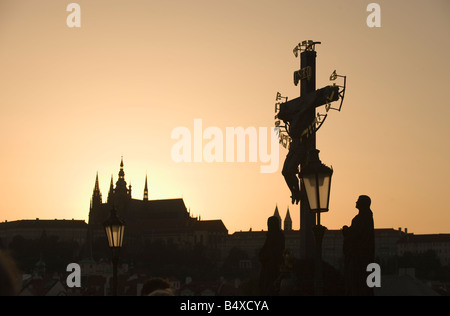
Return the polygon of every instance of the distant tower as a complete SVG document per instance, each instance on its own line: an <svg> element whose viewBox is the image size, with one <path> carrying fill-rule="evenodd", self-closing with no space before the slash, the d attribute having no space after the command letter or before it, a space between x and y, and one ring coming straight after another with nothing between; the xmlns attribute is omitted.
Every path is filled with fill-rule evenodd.
<svg viewBox="0 0 450 316"><path fill-rule="evenodd" d="M128 194L127 184L125 180L124 166L123 162L123 158L122 156L120 166L120 170L118 174L119 177L116 183L116 186L114 190L114 194L116 198L123 198L127 196Z"/></svg>
<svg viewBox="0 0 450 316"><path fill-rule="evenodd" d="M277 205L276 206L275 211L273 216L277 217L279 221L279 224L281 230L281 224L282 222L281 217L279 213Z"/></svg>
<svg viewBox="0 0 450 316"><path fill-rule="evenodd" d="M93 218L96 218L98 211L101 207L102 203L102 195L100 191L99 184L98 176L98 172L97 171L96 178L93 193L90 202L89 217L89 221L90 223Z"/></svg>
<svg viewBox="0 0 450 316"><path fill-rule="evenodd" d="M111 175L111 179L110 186L107 199L107 203L110 204L113 202L114 191L113 176L114 175Z"/></svg>
<svg viewBox="0 0 450 316"><path fill-rule="evenodd" d="M98 172L97 171L96 178L93 193L91 200L91 209L93 208L97 208L98 206L102 204L102 195L100 191L99 184L98 176Z"/></svg>
<svg viewBox="0 0 450 316"><path fill-rule="evenodd" d="M144 201L148 201L148 185L147 180L147 176L146 174L145 183L144 192L143 199Z"/></svg>
<svg viewBox="0 0 450 316"><path fill-rule="evenodd" d="M292 231L292 221L289 210L289 208L288 206L286 216L284 222L284 231Z"/></svg>
<svg viewBox="0 0 450 316"><path fill-rule="evenodd" d="M114 189L114 197L113 202L116 208L120 211L120 210L125 208L125 204L131 199L131 184L130 184L127 189L127 184L125 180L125 176L123 158L122 156L120 166L120 170L118 174L119 177L117 181L116 180L116 185Z"/></svg>

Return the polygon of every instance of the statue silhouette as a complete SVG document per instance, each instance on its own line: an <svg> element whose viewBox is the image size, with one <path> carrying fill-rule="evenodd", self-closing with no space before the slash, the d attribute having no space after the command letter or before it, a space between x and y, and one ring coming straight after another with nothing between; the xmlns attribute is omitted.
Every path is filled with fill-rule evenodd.
<svg viewBox="0 0 450 316"><path fill-rule="evenodd" d="M374 262L374 254L375 250L374 241L374 225L373 214L370 208L371 202L371 198L365 195L360 195L356 203L356 208L360 211L353 219L350 227L346 226L343 227L344 245L343 243L344 261L345 295L360 296L369 296L373 295L373 289L368 287L366 281L368 274L366 270L368 264Z"/></svg>
<svg viewBox="0 0 450 316"><path fill-rule="evenodd" d="M298 204L300 200L300 193L299 180L297 176L299 172L299 165L305 161L308 147L311 140L308 133L308 128L312 122L310 118L303 114L303 110L297 110L293 113L289 113L280 109L278 116L286 125L288 134L292 140L289 145L289 151L287 155L283 166L282 173L291 192L292 204Z"/></svg>
<svg viewBox="0 0 450 316"><path fill-rule="evenodd" d="M268 230L265 242L259 254L259 258L262 266L260 276L260 295L278 295L278 290L275 285L275 282L280 274L280 268L283 262L283 253L285 246L285 240L284 235L280 228L281 224L279 219L275 216L268 217Z"/></svg>
<svg viewBox="0 0 450 316"><path fill-rule="evenodd" d="M306 149L304 145L298 139L293 139L289 147L289 151L287 155L283 166L282 173L289 188L291 193L292 204L298 204L300 200L300 193L299 180L297 176L298 172L299 172L298 168L300 164L306 153Z"/></svg>

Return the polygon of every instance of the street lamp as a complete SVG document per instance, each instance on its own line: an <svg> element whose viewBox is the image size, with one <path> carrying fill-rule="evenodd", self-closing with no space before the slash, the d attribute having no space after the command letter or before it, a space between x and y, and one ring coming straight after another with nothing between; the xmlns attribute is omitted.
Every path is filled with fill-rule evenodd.
<svg viewBox="0 0 450 316"><path fill-rule="evenodd" d="M316 244L315 253L316 251L315 288L316 295L323 295L323 289L322 256L322 241L326 228L320 224L320 213L329 211L329 201L331 185L331 178L334 170L321 163L319 156L319 150L315 149L315 150L310 151L306 165L301 171L299 175L305 189L310 208L310 210L316 214L316 223L313 229Z"/></svg>
<svg viewBox="0 0 450 316"><path fill-rule="evenodd" d="M119 257L119 253L121 246L122 248L125 226L125 222L117 216L117 210L113 207L110 214L110 217L103 223L108 241L109 246L112 252L113 274L113 295L117 297L117 268Z"/></svg>
<svg viewBox="0 0 450 316"><path fill-rule="evenodd" d="M300 177L303 182L309 202L310 210L318 214L322 212L327 212L329 209L329 201L331 185L331 178L334 170L321 163L319 156L319 150L311 150L308 159L306 166L300 171ZM318 224L320 224L319 220Z"/></svg>

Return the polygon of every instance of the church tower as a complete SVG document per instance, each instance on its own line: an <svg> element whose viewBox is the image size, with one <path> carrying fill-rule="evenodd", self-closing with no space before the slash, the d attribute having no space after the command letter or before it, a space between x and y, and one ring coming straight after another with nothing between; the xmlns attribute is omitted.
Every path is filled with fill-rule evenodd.
<svg viewBox="0 0 450 316"><path fill-rule="evenodd" d="M125 180L125 176L123 158L122 156L120 166L120 170L118 174L119 177L116 183L116 186L114 190L114 195L118 198L126 198L130 195L129 193L129 189L127 189L127 184Z"/></svg>
<svg viewBox="0 0 450 316"><path fill-rule="evenodd" d="M92 196L90 202L89 217L89 221L90 221L96 216L97 212L101 206L102 204L102 195L100 191L99 184L98 176L98 172L97 171L95 183Z"/></svg>
<svg viewBox="0 0 450 316"><path fill-rule="evenodd" d="M148 185L147 180L147 176L146 174L145 183L144 192L143 199L144 201L148 201Z"/></svg>
<svg viewBox="0 0 450 316"><path fill-rule="evenodd" d="M124 208L127 201L131 200L131 183L127 189L127 184L125 180L125 176L123 158L122 156L120 166L120 170L118 174L119 177L117 181L116 180L116 185L114 189L114 195L113 202L116 208L120 210Z"/></svg>
<svg viewBox="0 0 450 316"><path fill-rule="evenodd" d="M113 176L114 175L111 175L111 179L110 186L107 199L107 203L110 204L113 202L114 191Z"/></svg>
<svg viewBox="0 0 450 316"><path fill-rule="evenodd" d="M118 174L119 177L116 183L115 191L115 195L120 196L122 195L125 196L127 195L127 184L125 180L124 166L123 162L123 158L122 156L120 166L120 170Z"/></svg>
<svg viewBox="0 0 450 316"><path fill-rule="evenodd" d="M91 200L91 209L93 208L97 208L98 206L102 204L102 195L99 186L98 173L97 171L96 178L93 193Z"/></svg>
<svg viewBox="0 0 450 316"><path fill-rule="evenodd" d="M278 218L280 227L279 227L281 231L281 223L282 223L280 214L279 213L277 205L276 206L275 211L273 216L274 216Z"/></svg>
<svg viewBox="0 0 450 316"><path fill-rule="evenodd" d="M288 206L286 216L284 222L284 231L292 231L292 221L289 210L289 208Z"/></svg>

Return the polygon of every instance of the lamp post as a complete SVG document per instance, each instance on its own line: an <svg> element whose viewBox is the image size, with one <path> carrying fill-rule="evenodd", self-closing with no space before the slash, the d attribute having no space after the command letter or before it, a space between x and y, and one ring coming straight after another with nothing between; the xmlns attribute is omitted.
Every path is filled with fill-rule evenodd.
<svg viewBox="0 0 450 316"><path fill-rule="evenodd" d="M108 241L109 246L112 252L113 274L113 296L117 296L117 268L119 257L119 252L122 247L123 243L124 232L125 226L125 222L117 216L117 210L113 207L110 214L110 217L103 223Z"/></svg>
<svg viewBox="0 0 450 316"><path fill-rule="evenodd" d="M319 158L319 150L315 149L309 152L309 154L306 166L300 171L300 178L304 186L311 211L316 214L316 222L313 230L315 241L315 258L316 262L315 273L315 295L323 295L323 283L322 260L322 241L326 228L320 224L320 213L329 211L329 202L331 183L331 179L333 172L333 170L322 163Z"/></svg>

